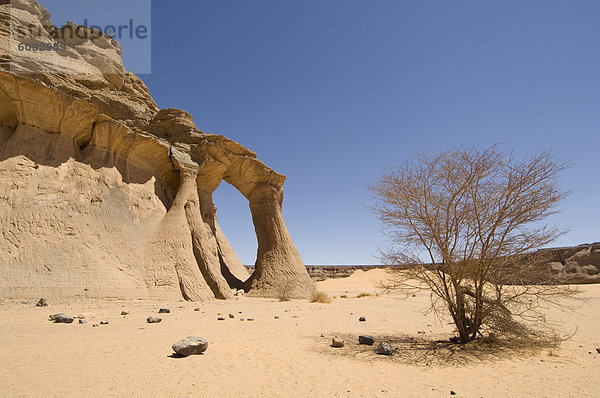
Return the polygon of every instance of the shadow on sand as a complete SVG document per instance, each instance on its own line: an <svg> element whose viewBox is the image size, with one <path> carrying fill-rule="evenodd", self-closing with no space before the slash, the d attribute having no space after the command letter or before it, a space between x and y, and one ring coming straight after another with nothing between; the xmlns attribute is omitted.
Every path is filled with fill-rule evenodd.
<svg viewBox="0 0 600 398"><path fill-rule="evenodd" d="M492 338L481 338L467 344L452 343L447 340L434 340L406 335L373 335L376 343L372 346L358 344L358 335L340 333L335 335L345 341L344 347L334 348L330 346L331 337L323 337L316 339L313 348L321 354L336 357L346 357L368 362L385 361L407 365L422 366L462 366L475 363L492 362L512 358L521 358L531 356L543 350L551 350L556 348L560 342L556 340L546 339L523 339L503 340ZM376 354L376 347L381 342L389 342L394 349L394 353L390 356Z"/></svg>

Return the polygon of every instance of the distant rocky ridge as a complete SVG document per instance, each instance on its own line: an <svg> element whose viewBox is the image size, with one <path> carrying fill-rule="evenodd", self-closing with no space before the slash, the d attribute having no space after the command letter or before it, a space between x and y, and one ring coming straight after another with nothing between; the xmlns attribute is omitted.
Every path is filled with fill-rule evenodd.
<svg viewBox="0 0 600 398"><path fill-rule="evenodd" d="M571 247L564 247L543 249L538 252L542 255L543 261L540 265L549 268L552 274L571 283L600 283L600 242L589 243Z"/></svg>
<svg viewBox="0 0 600 398"><path fill-rule="evenodd" d="M577 246L542 249L538 251L540 261L539 266L541 270L548 270L555 276L564 281L571 283L600 283L600 241L595 243L583 244ZM358 270L367 271L373 269L390 268L385 265L307 265L306 268L313 281L321 281L327 279L348 277ZM245 266L251 273L254 268L253 266Z"/></svg>
<svg viewBox="0 0 600 398"><path fill-rule="evenodd" d="M142 80L124 68L119 43L101 32L69 23L63 27L54 26L46 9L33 0L0 0L0 297L56 298L187 299L232 298L234 289L243 289L255 296L275 296L279 284L293 282L293 297L306 297L313 291L313 285L284 223L281 210L285 177L266 166L252 151L225 137L200 131L189 113L178 109L159 109ZM258 241L256 269L251 276L242 265L218 225L212 194L223 181L233 185L249 202ZM49 51L23 51L19 49L20 38L50 47L58 41L66 43L66 48Z"/></svg>

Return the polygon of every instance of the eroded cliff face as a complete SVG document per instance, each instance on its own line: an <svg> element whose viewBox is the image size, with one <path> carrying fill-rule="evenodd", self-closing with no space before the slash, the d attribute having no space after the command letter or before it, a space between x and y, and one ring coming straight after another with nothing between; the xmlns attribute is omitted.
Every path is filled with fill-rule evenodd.
<svg viewBox="0 0 600 398"><path fill-rule="evenodd" d="M0 297L67 297L180 299L197 300L232 297L232 289L243 289L256 296L276 296L282 285L293 286L292 296L305 297L312 291L313 285L283 221L281 210L285 177L258 160L256 154L226 137L204 133L197 129L190 114L178 109L159 110L142 81L123 68L119 44L108 36L96 33L89 39L69 38L68 27L54 28L46 10L34 1L0 2L0 196ZM235 186L248 200L258 240L258 250L255 271L251 276L244 268L218 225L212 194L223 181ZM40 58L26 55L14 57L16 43L9 38L12 30L33 25L39 28L41 41L71 40L68 50L49 52Z"/></svg>

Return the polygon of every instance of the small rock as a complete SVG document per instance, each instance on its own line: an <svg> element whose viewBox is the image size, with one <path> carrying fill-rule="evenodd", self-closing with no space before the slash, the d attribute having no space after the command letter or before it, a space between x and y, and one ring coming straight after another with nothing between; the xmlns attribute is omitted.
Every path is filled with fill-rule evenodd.
<svg viewBox="0 0 600 398"><path fill-rule="evenodd" d="M341 339L334 337L333 339L332 337L331 347L337 348L344 347L344 341Z"/></svg>
<svg viewBox="0 0 600 398"><path fill-rule="evenodd" d="M600 353L600 348L596 348L596 351L599 355Z"/></svg>
<svg viewBox="0 0 600 398"><path fill-rule="evenodd" d="M325 335L323 334L321 334L320 337L325 337Z"/></svg>
<svg viewBox="0 0 600 398"><path fill-rule="evenodd" d="M421 334L426 334L426 332L424 331L419 331L416 333Z"/></svg>
<svg viewBox="0 0 600 398"><path fill-rule="evenodd" d="M412 297L417 297L417 295L416 294L412 294Z"/></svg>
<svg viewBox="0 0 600 398"><path fill-rule="evenodd" d="M177 354L185 357L191 355L198 355L203 353L207 349L208 345L208 341L201 337L196 337L188 336L187 338L183 339L172 345L172 348Z"/></svg>
<svg viewBox="0 0 600 398"><path fill-rule="evenodd" d="M225 319L225 318L221 316L216 319L219 321L224 321Z"/></svg>
<svg viewBox="0 0 600 398"><path fill-rule="evenodd" d="M121 314L122 316L129 315L129 311L127 311L123 310L122 312L121 310Z"/></svg>
<svg viewBox="0 0 600 398"><path fill-rule="evenodd" d="M254 318L248 318L247 321L254 321Z"/></svg>
<svg viewBox="0 0 600 398"><path fill-rule="evenodd" d="M361 322L365 322L366 320L366 318L364 317L360 317L359 320Z"/></svg>
<svg viewBox="0 0 600 398"><path fill-rule="evenodd" d="M110 323L106 320L103 320L98 323L101 325L107 325Z"/></svg>
<svg viewBox="0 0 600 398"><path fill-rule="evenodd" d="M55 321L56 318L63 316L65 316L65 314L63 313L57 313L59 314L50 315L49 318L50 321Z"/></svg>
<svg viewBox="0 0 600 398"><path fill-rule="evenodd" d="M89 323L87 321L83 319L79 319L78 322L80 324L85 324Z"/></svg>
<svg viewBox="0 0 600 398"><path fill-rule="evenodd" d="M56 314L51 316L50 319L52 321L55 323L73 323L73 322L75 318L74 317L66 316L67 315L60 313L62 314Z"/></svg>
<svg viewBox="0 0 600 398"><path fill-rule="evenodd" d="M147 323L158 323L162 321L162 318L158 317L155 317L151 316L147 318Z"/></svg>
<svg viewBox="0 0 600 398"><path fill-rule="evenodd" d="M393 353L392 345L386 342L382 342L378 345L377 350L377 354L384 355L392 355Z"/></svg>
<svg viewBox="0 0 600 398"><path fill-rule="evenodd" d="M193 311L199 312L200 310L201 309L197 307L193 309L195 310Z"/></svg>
<svg viewBox="0 0 600 398"><path fill-rule="evenodd" d="M40 298L40 299L36 304L37 307L44 307L48 306L48 305L47 301L43 298Z"/></svg>
<svg viewBox="0 0 600 398"><path fill-rule="evenodd" d="M245 319L244 318L240 318L240 321L245 321Z"/></svg>
<svg viewBox="0 0 600 398"><path fill-rule="evenodd" d="M158 312L159 313L170 313L170 309L166 308L160 308Z"/></svg>
<svg viewBox="0 0 600 398"><path fill-rule="evenodd" d="M274 316L274 319L280 319L280 317L278 316Z"/></svg>
<svg viewBox="0 0 600 398"><path fill-rule="evenodd" d="M456 392L451 390L450 393L450 395L456 395Z"/></svg>
<svg viewBox="0 0 600 398"><path fill-rule="evenodd" d="M359 344L366 345L373 345L375 341L374 337L367 335L363 335L359 336Z"/></svg>
<svg viewBox="0 0 600 398"><path fill-rule="evenodd" d="M93 324L92 327L97 327L100 325L96 324Z"/></svg>
<svg viewBox="0 0 600 398"><path fill-rule="evenodd" d="M230 313L229 316L229 318L233 319L234 317L235 319L235 315Z"/></svg>

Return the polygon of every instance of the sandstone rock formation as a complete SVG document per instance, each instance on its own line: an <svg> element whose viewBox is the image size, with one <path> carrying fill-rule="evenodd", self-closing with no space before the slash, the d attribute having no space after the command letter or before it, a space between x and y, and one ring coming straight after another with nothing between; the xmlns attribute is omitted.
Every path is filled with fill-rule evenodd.
<svg viewBox="0 0 600 398"><path fill-rule="evenodd" d="M583 244L573 247L554 248L544 249L539 251L543 260L543 266L548 267L551 273L563 280L573 283L600 283L600 242L588 244Z"/></svg>
<svg viewBox="0 0 600 398"><path fill-rule="evenodd" d="M280 284L293 282L293 297L306 297L312 292L313 285L285 225L281 211L284 177L258 160L255 153L222 136L204 133L197 129L189 113L176 109L159 109L142 81L123 67L120 45L108 36L86 28L89 36L86 40L70 34L77 26L54 27L46 10L33 0L0 1L0 195L0 297L82 297L135 299L139 298L200 300L214 297L224 299L232 297L232 289L242 288L256 296L275 296ZM219 227L211 195L223 181L234 186L248 199L258 241L258 252L253 275L248 274ZM36 41L49 44L59 39L70 44L66 50L39 52L18 52L15 34L29 34L37 32Z"/></svg>

